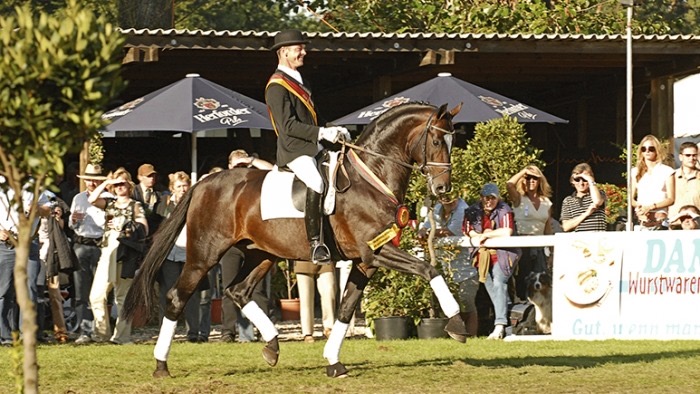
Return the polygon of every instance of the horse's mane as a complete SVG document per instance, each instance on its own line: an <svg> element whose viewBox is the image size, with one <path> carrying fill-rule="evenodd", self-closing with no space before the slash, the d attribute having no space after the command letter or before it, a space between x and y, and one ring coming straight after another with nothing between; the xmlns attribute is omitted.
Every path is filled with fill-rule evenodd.
<svg viewBox="0 0 700 394"><path fill-rule="evenodd" d="M408 111L417 107L433 106L427 102L413 101L409 102L403 103L391 108L378 116L368 124L357 139L357 143L359 144L363 142L368 138L379 130L385 129L406 111Z"/></svg>

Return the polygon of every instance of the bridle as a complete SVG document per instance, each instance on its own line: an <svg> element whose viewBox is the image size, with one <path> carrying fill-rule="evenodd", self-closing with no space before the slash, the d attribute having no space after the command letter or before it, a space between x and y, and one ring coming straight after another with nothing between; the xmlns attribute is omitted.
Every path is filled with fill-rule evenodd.
<svg viewBox="0 0 700 394"><path fill-rule="evenodd" d="M410 151L412 153L419 145L422 140L426 141L422 145L422 151L423 159L421 165L412 164L390 157L386 155L351 143L344 140L339 141L342 145L341 152L341 156L345 156L345 151L347 147L372 155L382 158L412 170L417 169L425 176L428 181L432 183L432 179L450 171L452 166L450 162L445 163L439 162L427 162L427 139L428 131L433 129L441 131L448 135L454 135L454 131L447 130L433 124L437 110L430 115L430 116L420 136L416 141ZM441 167L445 169L435 176L430 176L425 170L430 167Z"/></svg>

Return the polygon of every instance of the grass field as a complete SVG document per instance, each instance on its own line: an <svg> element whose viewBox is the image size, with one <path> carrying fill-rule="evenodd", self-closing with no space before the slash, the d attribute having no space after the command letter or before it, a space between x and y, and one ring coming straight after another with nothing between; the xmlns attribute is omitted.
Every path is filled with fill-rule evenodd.
<svg viewBox="0 0 700 394"><path fill-rule="evenodd" d="M347 340L341 352L341 359L351 371L347 379L330 379L325 376L325 363L322 357L324 341L308 344L301 342L282 342L280 362L276 367L268 367L261 358L262 343L233 344L215 343L200 344L174 343L168 364L173 378L156 380L151 377L156 362L152 359L153 344L72 346L43 345L38 348L40 367L40 391L44 393L326 393L331 392L376 393L700 393L700 341L572 341L506 342L475 339L464 345L448 339L395 341L380 342L370 339ZM0 367L3 371L0 386L0 393L13 393L13 381L10 375L10 349L3 347L0 351Z"/></svg>

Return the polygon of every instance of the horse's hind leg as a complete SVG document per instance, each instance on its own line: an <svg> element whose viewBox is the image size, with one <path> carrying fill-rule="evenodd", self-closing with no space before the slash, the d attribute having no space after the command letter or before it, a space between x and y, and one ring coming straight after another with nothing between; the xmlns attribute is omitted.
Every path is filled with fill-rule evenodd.
<svg viewBox="0 0 700 394"><path fill-rule="evenodd" d="M157 378L170 376L167 364L168 357L175 331L177 321L183 310L187 302L196 289L200 281L206 274L210 266L206 267L186 263L181 274L174 286L167 292L167 306L154 351L154 357L157 363L153 376Z"/></svg>
<svg viewBox="0 0 700 394"><path fill-rule="evenodd" d="M370 278L376 270L376 268L367 268L360 270L354 262L352 267L339 309L338 316L324 349L323 355L329 363L326 372L328 377L343 377L347 376L348 370L339 360L340 349L348 330L349 324L355 310L361 299L363 291Z"/></svg>
<svg viewBox="0 0 700 394"><path fill-rule="evenodd" d="M263 339L267 344L263 349L262 354L265 361L271 366L275 366L279 358L279 353L278 332L274 325L268 316L252 298L252 294L257 284L263 280L273 263L270 259L266 259L257 265L256 262L260 260L252 257L252 254L246 253L246 259L243 269L235 280L233 285L225 290L226 296L230 297L234 303L240 307L241 311L258 329Z"/></svg>

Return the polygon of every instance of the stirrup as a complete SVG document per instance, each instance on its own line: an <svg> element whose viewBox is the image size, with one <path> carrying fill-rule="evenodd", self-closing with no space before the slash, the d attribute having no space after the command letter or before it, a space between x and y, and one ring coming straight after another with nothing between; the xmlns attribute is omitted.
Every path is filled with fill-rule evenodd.
<svg viewBox="0 0 700 394"><path fill-rule="evenodd" d="M315 264L329 264L331 261L330 256L330 252L327 246L319 241L311 241L311 251L310 255L311 257L311 261Z"/></svg>

